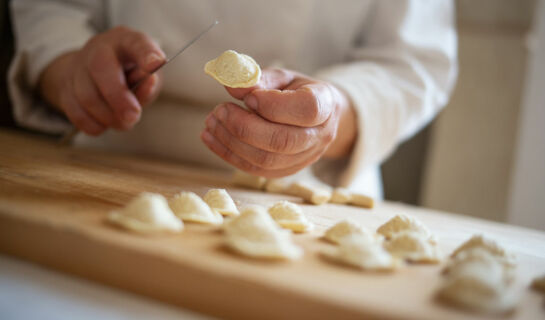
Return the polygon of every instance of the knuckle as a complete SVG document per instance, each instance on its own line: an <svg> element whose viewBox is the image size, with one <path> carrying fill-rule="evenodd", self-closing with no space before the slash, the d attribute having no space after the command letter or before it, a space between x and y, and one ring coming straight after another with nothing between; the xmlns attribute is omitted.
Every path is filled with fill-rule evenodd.
<svg viewBox="0 0 545 320"><path fill-rule="evenodd" d="M284 130L276 130L272 132L270 138L269 145L272 150L279 152L289 152L294 148L295 144L295 140L293 136L289 134Z"/></svg>
<svg viewBox="0 0 545 320"><path fill-rule="evenodd" d="M308 122L312 124L316 123L320 118L321 110L320 102L317 98L315 94L310 90L303 90L306 103L304 105L304 115Z"/></svg>
<svg viewBox="0 0 545 320"><path fill-rule="evenodd" d="M276 162L276 158L275 155L269 152L259 152L256 156L255 160L257 165L262 168L269 169L273 168Z"/></svg>
<svg viewBox="0 0 545 320"><path fill-rule="evenodd" d="M243 141L249 141L249 140L251 136L251 131L248 125L244 123L240 123L242 124L235 125L234 128L234 133L236 137Z"/></svg>

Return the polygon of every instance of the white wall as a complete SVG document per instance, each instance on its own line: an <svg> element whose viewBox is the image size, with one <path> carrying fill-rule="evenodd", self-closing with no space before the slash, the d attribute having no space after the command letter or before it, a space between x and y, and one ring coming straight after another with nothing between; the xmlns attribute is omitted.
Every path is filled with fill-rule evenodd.
<svg viewBox="0 0 545 320"><path fill-rule="evenodd" d="M508 222L539 229L545 230L545 1L541 0L538 4L534 21L534 27L530 39L530 54L528 60L524 94L521 112L519 119L517 144L512 175L508 213L507 218Z"/></svg>

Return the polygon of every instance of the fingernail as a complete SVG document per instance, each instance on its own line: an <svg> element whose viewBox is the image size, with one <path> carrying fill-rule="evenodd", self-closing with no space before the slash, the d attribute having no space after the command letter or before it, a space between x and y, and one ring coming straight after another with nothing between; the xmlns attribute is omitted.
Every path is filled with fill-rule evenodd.
<svg viewBox="0 0 545 320"><path fill-rule="evenodd" d="M157 67L159 64L163 62L163 60L160 56L155 53L152 53L148 55L146 59L146 66L153 68Z"/></svg>
<svg viewBox="0 0 545 320"><path fill-rule="evenodd" d="M131 124L135 122L139 119L140 115L140 113L134 110L128 110L123 113L123 118L124 122L131 123Z"/></svg>
<svg viewBox="0 0 545 320"><path fill-rule="evenodd" d="M258 101L256 97L254 95L250 94L249 93L244 99L245 104L251 109L253 110L257 110L258 105Z"/></svg>
<svg viewBox="0 0 545 320"><path fill-rule="evenodd" d="M214 113L219 120L222 121L226 119L227 115L227 111L225 106L223 105L218 105Z"/></svg>

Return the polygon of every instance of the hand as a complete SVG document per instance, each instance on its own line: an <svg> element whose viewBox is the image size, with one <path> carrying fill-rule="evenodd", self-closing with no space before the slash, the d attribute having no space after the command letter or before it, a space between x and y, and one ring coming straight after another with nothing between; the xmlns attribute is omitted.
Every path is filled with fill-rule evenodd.
<svg viewBox="0 0 545 320"><path fill-rule="evenodd" d="M145 77L156 68L165 62L165 54L151 38L144 34L124 27L117 27L95 36L88 41L82 49L68 53L54 60L45 70L40 77L40 92L49 103L65 114L72 123L80 130L90 135L99 135L108 128L127 130L133 127L139 120L143 106L152 101L160 91L160 77L154 73L138 85L134 93L129 90L130 85Z"/></svg>
<svg viewBox="0 0 545 320"><path fill-rule="evenodd" d="M225 88L233 97L244 101L250 112L233 103L225 103L218 105L206 120L206 127L201 134L201 139L210 149L226 161L238 168L252 174L267 177L279 177L292 174L315 162L323 156L338 157L348 154L355 139L357 130L354 112L346 96L332 84L314 79L289 70L277 69L264 69L259 84L251 88Z"/></svg>

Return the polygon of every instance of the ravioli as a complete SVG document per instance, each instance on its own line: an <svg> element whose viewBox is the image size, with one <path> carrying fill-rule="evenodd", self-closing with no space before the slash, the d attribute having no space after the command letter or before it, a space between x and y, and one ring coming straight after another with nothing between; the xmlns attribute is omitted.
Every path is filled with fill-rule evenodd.
<svg viewBox="0 0 545 320"><path fill-rule="evenodd" d="M174 196L169 202L170 207L176 216L185 221L197 222L199 223L217 225L222 224L223 218L221 214L211 209L206 202L193 192L181 192Z"/></svg>
<svg viewBox="0 0 545 320"><path fill-rule="evenodd" d="M184 226L182 221L176 217L169 207L166 199L161 194L147 193L142 193L137 197L130 201L129 204L120 210L111 212L106 219L111 223L132 231L143 233L170 232L178 232L182 231Z"/></svg>
<svg viewBox="0 0 545 320"><path fill-rule="evenodd" d="M347 237L358 236L365 238L370 241L380 241L383 239L381 237L371 233L364 229L356 223L350 220L342 220L325 231L324 238L325 239L335 244L339 244L343 238Z"/></svg>
<svg viewBox="0 0 545 320"><path fill-rule="evenodd" d="M259 82L261 75L261 71L260 67L254 59L247 55L239 53L233 50L227 50L218 57L217 58L206 63L204 69L205 73L211 76L223 85L228 87L237 88L246 88L254 86Z"/></svg>
<svg viewBox="0 0 545 320"><path fill-rule="evenodd" d="M398 260L394 259L381 245L380 242L374 241L369 241L369 239L360 235L356 235L343 238L339 245L335 248L323 252L324 255L334 261L366 270L387 271L393 270L399 265Z"/></svg>
<svg viewBox="0 0 545 320"><path fill-rule="evenodd" d="M409 231L405 231L394 234L391 239L385 242L383 247L395 257L412 262L434 263L438 263L440 259L436 245L420 233Z"/></svg>
<svg viewBox="0 0 545 320"><path fill-rule="evenodd" d="M299 206L291 202L287 201L281 201L276 203L268 209L270 215L282 228L289 229L295 232L307 232L313 229L313 224L307 219L302 210Z"/></svg>
<svg viewBox="0 0 545 320"><path fill-rule="evenodd" d="M225 240L228 247L243 255L256 258L271 259L287 259L292 260L300 258L303 253L302 249L291 242L291 232L281 229L274 221L267 212L265 208L260 206L251 206L244 209L239 216L234 217L224 223Z"/></svg>
<svg viewBox="0 0 545 320"><path fill-rule="evenodd" d="M204 195L203 199L210 207L213 210L219 213L224 216L234 216L239 215L239 211L236 206L233 200L230 196L225 189L211 189Z"/></svg>

